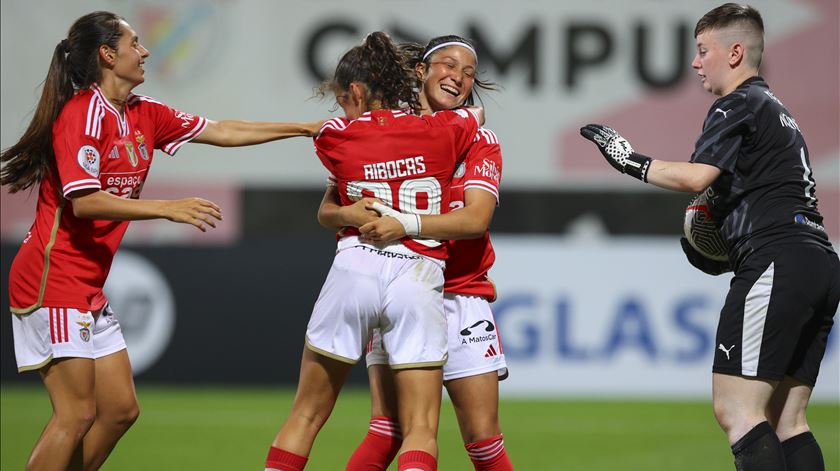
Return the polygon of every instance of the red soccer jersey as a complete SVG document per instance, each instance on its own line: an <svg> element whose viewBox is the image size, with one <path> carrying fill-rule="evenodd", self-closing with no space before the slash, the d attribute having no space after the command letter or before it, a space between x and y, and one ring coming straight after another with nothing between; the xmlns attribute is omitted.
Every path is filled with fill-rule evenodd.
<svg viewBox="0 0 840 471"><path fill-rule="evenodd" d="M364 196L377 197L403 213L422 214L440 214L449 211L449 189L452 179L452 169L471 144L478 127L478 119L471 111L463 110L442 111L430 116L416 116L393 110L379 110L366 113L352 122L342 117L327 121L314 141L317 155L335 180L342 205L350 205ZM403 244L418 253L440 259L446 259L446 246L439 241L403 238ZM343 235L359 235L357 230L348 228Z"/></svg>
<svg viewBox="0 0 840 471"><path fill-rule="evenodd" d="M465 240L454 240L449 242L449 258L446 266L444 291L450 293L482 296L493 302L496 296L495 287L488 277L488 272L495 260L495 255L488 230L481 238ZM499 187L502 170L502 158L500 146L496 135L490 130L482 128L478 131L466 157L456 169L450 192L450 209L455 210L464 207L464 192L469 189L481 189L494 195L498 204L499 196Z"/></svg>
<svg viewBox="0 0 840 471"><path fill-rule="evenodd" d="M130 94L127 98L123 116L116 110L95 84L90 88L76 93L63 108L53 126L52 133L57 172L41 181L34 222L26 236L11 267L9 278L10 311L20 314L31 312L43 306L96 310L101 309L107 301L102 291L115 253L128 226L128 221L81 219L74 216L70 194L80 189L99 189L124 198L138 199L152 161L153 149L160 149L173 156L181 146L201 133L207 124L206 119L177 111L148 97Z"/></svg>

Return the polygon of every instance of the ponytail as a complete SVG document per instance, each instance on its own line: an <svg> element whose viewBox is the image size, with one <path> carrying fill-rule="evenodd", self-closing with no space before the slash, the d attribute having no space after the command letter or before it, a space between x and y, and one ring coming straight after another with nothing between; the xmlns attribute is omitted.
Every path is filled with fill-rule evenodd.
<svg viewBox="0 0 840 471"><path fill-rule="evenodd" d="M10 193L31 188L53 173L56 167L52 139L52 127L61 110L74 94L76 89L86 88L101 79L101 72L98 59L98 48L104 44L115 49L121 35L120 26L121 17L109 12L95 12L79 18L71 27L67 37L56 45L46 78L43 83L42 93L29 126L17 143L0 153L0 162L5 164L0 171L0 184L7 187Z"/></svg>
<svg viewBox="0 0 840 471"><path fill-rule="evenodd" d="M368 35L362 45L354 47L343 56L337 66L333 79L322 85L321 90L328 88L335 90L348 90L351 82L363 83L367 89L366 102L380 101L383 108L392 109L407 107L414 113L419 112L420 106L418 95L419 83L413 69L407 66L403 59L403 55L385 32L375 32Z"/></svg>

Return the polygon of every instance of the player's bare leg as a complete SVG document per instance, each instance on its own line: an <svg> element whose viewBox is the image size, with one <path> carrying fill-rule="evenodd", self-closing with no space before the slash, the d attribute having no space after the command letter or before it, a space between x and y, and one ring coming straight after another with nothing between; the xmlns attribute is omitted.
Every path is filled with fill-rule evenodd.
<svg viewBox="0 0 840 471"><path fill-rule="evenodd" d="M821 471L825 469L822 452L816 439L810 431L806 416L806 410L813 388L790 377L786 377L775 390L767 409L767 413L769 420L781 442L786 457L787 471Z"/></svg>
<svg viewBox="0 0 840 471"><path fill-rule="evenodd" d="M450 380L444 384L452 401L464 443L476 442L501 434L498 413L498 374L494 371L483 374Z"/></svg>
<svg viewBox="0 0 840 471"><path fill-rule="evenodd" d="M94 394L94 360L83 358L67 358L53 361L40 370L42 379L49 394L53 408L53 414L31 453L26 467L28 471L64 470L71 466L81 466L81 453L74 456L74 452L94 422L96 410ZM74 461L71 465L71 457Z"/></svg>
<svg viewBox="0 0 840 471"><path fill-rule="evenodd" d="M303 457L308 457L317 434L330 416L340 391L353 365L315 353L305 346L302 358L299 382L291 412L278 433L272 446Z"/></svg>
<svg viewBox="0 0 840 471"><path fill-rule="evenodd" d="M398 411L394 373L388 365L373 365L368 368L368 375L370 387L371 401L371 416L379 416L397 418Z"/></svg>
<svg viewBox="0 0 840 471"><path fill-rule="evenodd" d="M84 438L81 447L83 454L84 467L72 468L90 471L99 469L110 454L119 440L136 420L139 414L139 405L137 399L127 350L122 350L94 360L95 377L96 419Z"/></svg>
<svg viewBox="0 0 840 471"><path fill-rule="evenodd" d="M715 416L722 429L727 435L730 445L736 442L755 426L762 422L768 421L766 410L772 396L777 383L761 379L714 373L713 378L713 403Z"/></svg>
<svg viewBox="0 0 840 471"><path fill-rule="evenodd" d="M436 457L438 452L436 441L440 411L442 380L442 367L426 368L395 370L394 375L398 400L399 420L403 434L403 443L400 453L412 450L419 450Z"/></svg>
<svg viewBox="0 0 840 471"><path fill-rule="evenodd" d="M727 435L734 456L736 471L786 471L785 456L780 442L768 420L766 411L778 382L760 379L714 373L713 378L713 399L715 415L721 427Z"/></svg>
<svg viewBox="0 0 840 471"><path fill-rule="evenodd" d="M447 381L445 385L453 404L465 447L476 470L513 470L513 466L505 450L498 413L499 402L498 389L499 376L496 371Z"/></svg>
<svg viewBox="0 0 840 471"><path fill-rule="evenodd" d="M776 431L778 438L782 441L810 430L806 418L806 409L812 393L812 388L790 377L786 377L779 384L774 393L767 408L767 416L770 423Z"/></svg>

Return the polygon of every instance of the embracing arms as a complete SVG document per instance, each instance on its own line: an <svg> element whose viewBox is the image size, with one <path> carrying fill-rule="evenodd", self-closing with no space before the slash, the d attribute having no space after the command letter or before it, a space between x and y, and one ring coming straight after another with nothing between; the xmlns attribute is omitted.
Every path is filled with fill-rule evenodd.
<svg viewBox="0 0 840 471"><path fill-rule="evenodd" d="M373 198L364 198L349 206L340 206L337 191L333 186L327 188L318 213L318 221L322 226L332 229L339 229L343 227L358 227L364 240L377 243L389 242L407 236L446 240L471 239L481 237L487 230L496 206L495 196L486 191L478 189L468 189L465 193L465 204L463 208L440 215L418 215L401 213Z"/></svg>
<svg viewBox="0 0 840 471"><path fill-rule="evenodd" d="M392 241L406 236L419 237L442 240L451 240L472 239L480 237L487 231L496 207L496 200L494 195L486 191L478 189L466 189L465 194L465 207L443 214L437 215L416 215L401 213L377 202L367 204L369 208L377 210L383 217L359 227L363 239L379 243Z"/></svg>

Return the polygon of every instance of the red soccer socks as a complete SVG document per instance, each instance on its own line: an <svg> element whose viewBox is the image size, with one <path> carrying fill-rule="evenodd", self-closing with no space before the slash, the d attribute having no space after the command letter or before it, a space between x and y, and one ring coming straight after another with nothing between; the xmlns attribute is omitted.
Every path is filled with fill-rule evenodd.
<svg viewBox="0 0 840 471"><path fill-rule="evenodd" d="M385 471L390 464L402 445L402 437L399 425L395 420L387 417L378 416L371 419L368 433L352 455L346 467L346 471Z"/></svg>
<svg viewBox="0 0 840 471"><path fill-rule="evenodd" d="M401 454L398 459L398 471L437 471L437 462L436 458L427 452L416 450L410 450Z"/></svg>
<svg viewBox="0 0 840 471"><path fill-rule="evenodd" d="M505 449L502 435L498 435L488 439L472 443L465 444L465 447L473 464L476 471L513 471L513 466L507 454Z"/></svg>
<svg viewBox="0 0 840 471"><path fill-rule="evenodd" d="M265 471L302 471L306 465L307 457L300 456L272 446L270 449L266 460Z"/></svg>

